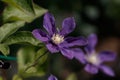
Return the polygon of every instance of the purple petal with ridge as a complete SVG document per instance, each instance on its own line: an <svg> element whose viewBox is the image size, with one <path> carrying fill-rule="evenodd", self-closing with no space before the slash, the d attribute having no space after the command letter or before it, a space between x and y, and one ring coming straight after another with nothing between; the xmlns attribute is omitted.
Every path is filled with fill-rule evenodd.
<svg viewBox="0 0 120 80"><path fill-rule="evenodd" d="M51 14L47 12L44 16L43 27L47 30L50 35L52 35L56 32L55 21L54 16Z"/></svg>
<svg viewBox="0 0 120 80"><path fill-rule="evenodd" d="M62 28L60 32L60 34L65 36L66 35L70 33L74 30L76 25L75 22L74 18L73 17L69 17L69 18L64 19L62 24Z"/></svg>
<svg viewBox="0 0 120 80"><path fill-rule="evenodd" d="M69 37L65 39L66 45L64 42L63 44L69 47L78 46L83 46L87 45L87 40L83 37Z"/></svg>
<svg viewBox="0 0 120 80"><path fill-rule="evenodd" d="M51 53L54 53L59 52L59 48L55 45L51 43L47 43L49 44L46 44L46 46Z"/></svg>
<svg viewBox="0 0 120 80"><path fill-rule="evenodd" d="M33 36L37 39L44 42L49 41L48 37L46 33L39 29L36 29L32 31Z"/></svg>
<svg viewBox="0 0 120 80"><path fill-rule="evenodd" d="M86 51L90 53L93 51L94 51L95 47L97 43L97 35L95 34L90 34L87 39L88 39L88 44L85 48Z"/></svg>
<svg viewBox="0 0 120 80"><path fill-rule="evenodd" d="M101 62L108 61L112 61L116 59L116 54L113 52L107 51L103 51L99 53L98 57L100 58Z"/></svg>
<svg viewBox="0 0 120 80"><path fill-rule="evenodd" d="M79 48L76 48L76 52L74 49L75 53L74 54L75 59L76 59L80 62L84 64L86 63L85 55L83 51Z"/></svg>
<svg viewBox="0 0 120 80"><path fill-rule="evenodd" d="M63 56L67 57L69 59L73 59L75 51L73 50L75 49L65 48L61 48L60 50Z"/></svg>
<svg viewBox="0 0 120 80"><path fill-rule="evenodd" d="M84 69L86 69L84 70L92 74L97 74L98 72L98 67L95 66L91 64L87 64Z"/></svg>
<svg viewBox="0 0 120 80"><path fill-rule="evenodd" d="M113 71L110 67L102 65L101 67L100 65L100 69L106 74L113 77L114 76L115 76L114 72Z"/></svg>
<svg viewBox="0 0 120 80"><path fill-rule="evenodd" d="M97 39L97 35L95 34L90 34L88 37L88 45L90 45L93 49L96 45L98 40Z"/></svg>

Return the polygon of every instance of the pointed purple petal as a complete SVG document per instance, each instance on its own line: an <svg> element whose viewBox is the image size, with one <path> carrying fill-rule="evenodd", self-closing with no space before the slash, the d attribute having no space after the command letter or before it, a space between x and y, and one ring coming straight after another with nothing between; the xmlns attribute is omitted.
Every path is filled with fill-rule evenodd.
<svg viewBox="0 0 120 80"><path fill-rule="evenodd" d="M47 34L41 30L40 29L36 29L32 31L33 36L37 39L44 42L49 40Z"/></svg>
<svg viewBox="0 0 120 80"><path fill-rule="evenodd" d="M60 44L59 45L59 46L64 47L70 47L79 46L83 46L87 45L87 40L83 37L69 37L65 39L65 41Z"/></svg>
<svg viewBox="0 0 120 80"><path fill-rule="evenodd" d="M74 52L74 49L65 48L61 48L60 50L62 54L63 55L69 59L73 59L74 55L73 56Z"/></svg>
<svg viewBox="0 0 120 80"><path fill-rule="evenodd" d="M83 37L69 37L64 40L67 42L67 46L71 47L76 46L83 46L87 45L87 40Z"/></svg>
<svg viewBox="0 0 120 80"><path fill-rule="evenodd" d="M98 55L101 61L101 62L108 61L112 61L116 59L116 54L113 52L107 51L103 51L98 54L100 55Z"/></svg>
<svg viewBox="0 0 120 80"><path fill-rule="evenodd" d="M86 63L85 56L84 52L79 48L76 48L76 52L74 54L75 59L76 59L80 62L84 64Z"/></svg>
<svg viewBox="0 0 120 80"><path fill-rule="evenodd" d="M97 38L96 34L90 34L88 37L88 44L85 48L85 50L89 52L90 54L93 50L94 52L95 47L97 43Z"/></svg>
<svg viewBox="0 0 120 80"><path fill-rule="evenodd" d="M53 15L47 12L44 16L43 27L47 30L50 35L53 35L56 31L55 23L55 19L54 19Z"/></svg>
<svg viewBox="0 0 120 80"><path fill-rule="evenodd" d="M100 66L100 69L106 74L110 76L115 76L114 72L113 71L110 67L106 66L102 66L104 65Z"/></svg>
<svg viewBox="0 0 120 80"><path fill-rule="evenodd" d="M59 50L57 46L51 43L47 43L49 44L46 44L46 46L51 53L55 53L60 51Z"/></svg>
<svg viewBox="0 0 120 80"><path fill-rule="evenodd" d="M97 35L96 34L92 34L88 36L88 44L93 48L96 46L97 42Z"/></svg>
<svg viewBox="0 0 120 80"><path fill-rule="evenodd" d="M48 80L58 80L55 76L51 75L48 77Z"/></svg>
<svg viewBox="0 0 120 80"><path fill-rule="evenodd" d="M62 29L60 33L62 35L66 35L70 33L74 30L76 25L75 22L74 18L72 17L71 17L64 19L64 20L62 24Z"/></svg>
<svg viewBox="0 0 120 80"><path fill-rule="evenodd" d="M92 74L97 74L98 72L98 68L95 66L91 64L87 64L84 69L86 69L84 70Z"/></svg>
<svg viewBox="0 0 120 80"><path fill-rule="evenodd" d="M91 54L91 53L95 52L95 49L89 46L87 46L86 45L85 50L87 54Z"/></svg>

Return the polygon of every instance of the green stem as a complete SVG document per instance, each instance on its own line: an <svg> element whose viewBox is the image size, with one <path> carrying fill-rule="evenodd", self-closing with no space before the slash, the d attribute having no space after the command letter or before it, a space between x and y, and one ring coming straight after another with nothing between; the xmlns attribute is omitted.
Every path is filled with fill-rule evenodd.
<svg viewBox="0 0 120 80"><path fill-rule="evenodd" d="M28 66L25 70L26 71L30 68L37 65L39 61L39 59L42 59L40 58L44 56L44 55L48 53L48 51L45 51L45 53L41 55L36 59L32 65Z"/></svg>
<svg viewBox="0 0 120 80"><path fill-rule="evenodd" d="M0 55L0 59L3 59L16 61L18 59L16 57L8 56L6 56Z"/></svg>

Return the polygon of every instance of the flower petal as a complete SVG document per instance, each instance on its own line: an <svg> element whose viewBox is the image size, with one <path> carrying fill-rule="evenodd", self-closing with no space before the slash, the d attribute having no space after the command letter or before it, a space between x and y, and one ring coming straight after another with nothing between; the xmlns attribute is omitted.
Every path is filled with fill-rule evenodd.
<svg viewBox="0 0 120 80"><path fill-rule="evenodd" d="M86 69L84 70L92 74L97 74L98 72L98 68L95 66L91 64L87 64L84 69Z"/></svg>
<svg viewBox="0 0 120 80"><path fill-rule="evenodd" d="M64 42L63 42L57 46L64 47L70 47L79 46L83 46L87 45L87 40L83 37L69 37L65 39Z"/></svg>
<svg viewBox="0 0 120 80"><path fill-rule="evenodd" d="M32 31L33 36L37 39L44 42L49 40L47 34L41 30L40 29L36 29Z"/></svg>
<svg viewBox="0 0 120 80"><path fill-rule="evenodd" d="M97 35L96 34L92 34L88 36L88 43L93 49L96 45L98 40L97 39Z"/></svg>
<svg viewBox="0 0 120 80"><path fill-rule="evenodd" d="M47 12L44 16L43 27L47 30L50 35L53 35L56 31L55 23L55 19L54 19L53 15Z"/></svg>
<svg viewBox="0 0 120 80"><path fill-rule="evenodd" d="M98 57L100 58L101 62L107 61L111 61L115 60L116 56L117 55L113 52L107 51L103 51L99 53Z"/></svg>
<svg viewBox="0 0 120 80"><path fill-rule="evenodd" d="M46 46L51 53L55 53L60 51L59 50L57 46L51 43L47 43L49 44L46 44Z"/></svg>
<svg viewBox="0 0 120 80"><path fill-rule="evenodd" d="M66 48L61 48L60 50L62 54L66 57L70 59L73 59L74 55L74 49Z"/></svg>
<svg viewBox="0 0 120 80"><path fill-rule="evenodd" d="M64 20L62 24L62 30L60 32L61 35L66 35L70 33L74 30L75 26L76 26L75 21L73 17L71 17L64 19Z"/></svg>
<svg viewBox="0 0 120 80"><path fill-rule="evenodd" d="M106 66L103 66L103 64L100 68L104 73L110 76L115 76L114 72L113 71L110 67Z"/></svg>
<svg viewBox="0 0 120 80"><path fill-rule="evenodd" d="M58 80L55 76L51 75L48 77L48 80Z"/></svg>
<svg viewBox="0 0 120 80"><path fill-rule="evenodd" d="M83 46L87 45L87 40L83 37L69 37L64 40L67 42L67 46L69 47L78 46Z"/></svg>
<svg viewBox="0 0 120 80"><path fill-rule="evenodd" d="M92 53L93 52L95 47L97 43L97 38L96 34L90 34L88 37L88 44L85 48L85 50L89 52L90 53Z"/></svg>
<svg viewBox="0 0 120 80"><path fill-rule="evenodd" d="M95 52L95 49L89 46L87 46L84 48L87 54L90 54Z"/></svg>
<svg viewBox="0 0 120 80"><path fill-rule="evenodd" d="M85 56L84 52L79 48L76 48L76 52L74 54L75 59L76 59L80 62L84 64L86 63Z"/></svg>

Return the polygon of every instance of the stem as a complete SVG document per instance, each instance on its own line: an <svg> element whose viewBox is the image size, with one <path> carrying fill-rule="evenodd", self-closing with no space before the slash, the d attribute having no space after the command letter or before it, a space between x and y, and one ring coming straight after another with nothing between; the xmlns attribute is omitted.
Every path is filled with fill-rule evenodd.
<svg viewBox="0 0 120 80"><path fill-rule="evenodd" d="M0 59L12 60L16 61L18 59L16 57L6 56L0 55Z"/></svg>
<svg viewBox="0 0 120 80"><path fill-rule="evenodd" d="M40 58L44 56L46 54L47 54L48 51L45 51L44 54L40 55L34 62L34 63L27 67L24 72L28 70L30 68L37 65Z"/></svg>

